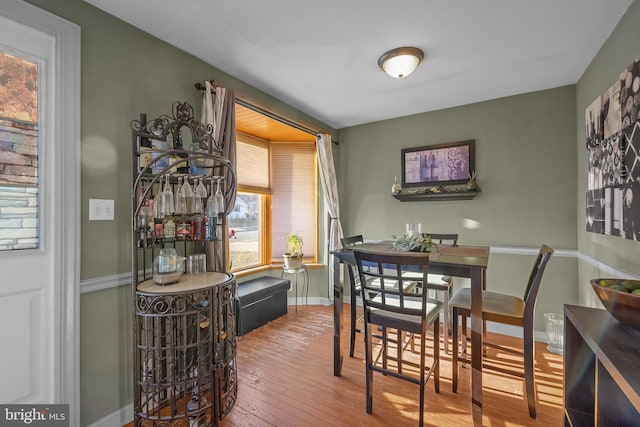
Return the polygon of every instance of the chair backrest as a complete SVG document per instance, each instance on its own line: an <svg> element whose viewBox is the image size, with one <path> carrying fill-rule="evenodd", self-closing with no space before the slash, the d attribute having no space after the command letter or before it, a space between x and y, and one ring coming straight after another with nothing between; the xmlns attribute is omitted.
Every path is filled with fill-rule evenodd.
<svg viewBox="0 0 640 427"><path fill-rule="evenodd" d="M365 310L365 321L373 323L371 313L377 310L414 316L422 316L424 321L427 308L427 292L421 292L422 288L411 286L421 279L403 277L402 273L407 270L420 271L422 275L422 282L427 283L428 274L429 256L423 253L406 253L396 254L372 252L355 249L354 253L362 290L363 305Z"/></svg>
<svg viewBox="0 0 640 427"><path fill-rule="evenodd" d="M554 249L548 246L543 244L540 249L539 253L534 264L524 295L525 307L525 316L533 316L534 307L541 281L542 276L545 270L547 264L551 256L554 252Z"/></svg>
<svg viewBox="0 0 640 427"><path fill-rule="evenodd" d="M457 246L458 237L458 233L423 233L423 236L430 236L432 241L440 244L445 243L450 244L455 247Z"/></svg>
<svg viewBox="0 0 640 427"><path fill-rule="evenodd" d="M353 247L358 245L364 243L363 236L361 235L354 235L356 236L345 237L341 239L341 242L343 249L349 248L353 248Z"/></svg>
<svg viewBox="0 0 640 427"><path fill-rule="evenodd" d="M360 245L364 243L363 236L361 235L354 235L356 236L345 237L341 239L341 244L344 249L350 249L356 246ZM359 285L359 281L352 265L347 263L347 271L349 275L350 287L351 296L356 293L356 289Z"/></svg>

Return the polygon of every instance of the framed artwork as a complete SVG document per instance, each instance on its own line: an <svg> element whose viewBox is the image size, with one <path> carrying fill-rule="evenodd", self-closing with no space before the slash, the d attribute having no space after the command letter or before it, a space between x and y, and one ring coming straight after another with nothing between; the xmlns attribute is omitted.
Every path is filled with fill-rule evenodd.
<svg viewBox="0 0 640 427"><path fill-rule="evenodd" d="M475 169L475 140L448 143L404 149L401 150L402 182L402 187L441 186L463 184L469 181Z"/></svg>
<svg viewBox="0 0 640 427"><path fill-rule="evenodd" d="M605 92L595 99L585 110L585 118L586 146L589 151L586 202L586 230L593 233L617 236L640 241L640 58L627 67Z"/></svg>

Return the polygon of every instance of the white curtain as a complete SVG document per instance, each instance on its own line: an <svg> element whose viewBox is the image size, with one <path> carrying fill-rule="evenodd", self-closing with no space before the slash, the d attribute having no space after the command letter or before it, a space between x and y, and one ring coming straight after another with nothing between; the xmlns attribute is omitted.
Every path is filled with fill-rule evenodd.
<svg viewBox="0 0 640 427"><path fill-rule="evenodd" d="M327 134L318 134L316 137L316 142L321 174L321 180L326 201L331 219L330 224L329 245L329 251L333 251L341 248L340 240L344 237L341 224L339 217L339 207L338 192L332 150L331 136ZM333 283L334 273L333 262L329 262L329 297L333 299Z"/></svg>
<svg viewBox="0 0 640 427"><path fill-rule="evenodd" d="M203 98L201 123L210 124L213 126L213 133L216 146L223 149L223 157L226 157L231 163L233 173L226 171L225 176L224 188L225 200L225 211L227 214L232 211L235 204L237 186L235 181L236 171L236 143L235 120L235 95L233 91L223 87L218 86L214 86L208 81L205 82L206 89Z"/></svg>
<svg viewBox="0 0 640 427"><path fill-rule="evenodd" d="M202 107L201 122L213 126L213 134L216 148L222 149L224 157L231 162L231 170L223 169L224 182L223 189L225 200L225 214L229 215L235 204L237 188L236 181L236 140L235 117L235 95L233 91L223 87L212 85L210 81L205 81L206 88L204 93ZM216 271L226 271L224 256L225 252L221 246L221 241L216 241Z"/></svg>

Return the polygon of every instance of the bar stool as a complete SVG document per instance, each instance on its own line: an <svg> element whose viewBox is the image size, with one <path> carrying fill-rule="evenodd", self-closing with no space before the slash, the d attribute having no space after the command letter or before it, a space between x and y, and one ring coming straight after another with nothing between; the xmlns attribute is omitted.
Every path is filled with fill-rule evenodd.
<svg viewBox="0 0 640 427"><path fill-rule="evenodd" d="M302 264L300 267L294 268L288 268L284 266L281 274L281 278L283 278L285 273L288 274L295 274L295 311L297 315L297 297L298 279L298 275L301 274L303 278L303 294L306 287L305 300L305 305L308 305L308 297L309 279L309 275L308 270L306 264Z"/></svg>

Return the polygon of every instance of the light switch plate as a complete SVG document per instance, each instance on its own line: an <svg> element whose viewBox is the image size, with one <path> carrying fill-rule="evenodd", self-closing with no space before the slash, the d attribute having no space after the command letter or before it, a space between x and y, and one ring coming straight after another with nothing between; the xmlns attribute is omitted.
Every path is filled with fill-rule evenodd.
<svg viewBox="0 0 640 427"><path fill-rule="evenodd" d="M89 199L89 220L114 220L114 200L108 199Z"/></svg>

